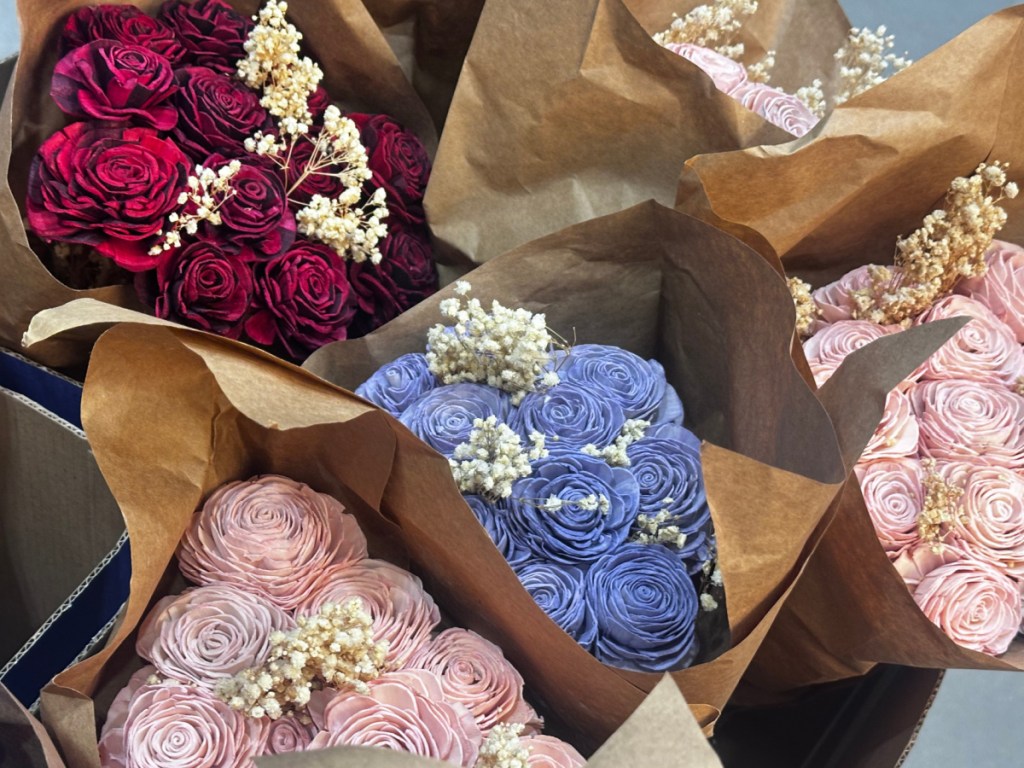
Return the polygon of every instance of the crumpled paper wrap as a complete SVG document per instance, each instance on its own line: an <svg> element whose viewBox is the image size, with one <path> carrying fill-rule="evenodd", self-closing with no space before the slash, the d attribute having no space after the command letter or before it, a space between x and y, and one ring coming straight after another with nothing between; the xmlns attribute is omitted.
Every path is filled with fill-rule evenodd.
<svg viewBox="0 0 1024 768"><path fill-rule="evenodd" d="M789 141L793 136L769 124L714 87L710 78L687 60L656 45L649 35L668 27L673 11L683 14L701 2L695 0L489 0L480 18L448 114L426 203L434 233L444 247L444 259L463 268L570 225L620 210L651 198L668 205L674 200L677 176L685 161L693 155ZM818 76L830 92L836 76L834 54L848 33L849 23L835 0L762 0L760 10L745 23L741 38L755 61L769 47L779 51L774 83L793 91Z"/></svg>
<svg viewBox="0 0 1024 768"><path fill-rule="evenodd" d="M57 60L56 41L66 16L89 0L16 0L21 33L20 52L15 74L0 109L0 170L6 182L0 188L0 328L0 345L20 350L22 335L36 312L79 298L89 298L142 310L132 285L112 286L87 290L73 290L53 276L31 247L22 221L29 168L38 147L67 121L49 95L52 72ZM323 0L289 4L289 18L303 34L305 42L325 73L324 84L334 98L352 110L387 113L415 132L432 152L436 144L436 133L427 111L411 87L398 62L372 18L359 0ZM40 362L59 367L81 359L82 349L65 349L50 357L38 357ZM261 4L256 0L232 0L232 5L242 13L253 15ZM152 13L160 6L158 0L140 0L134 4Z"/></svg>
<svg viewBox="0 0 1024 768"><path fill-rule="evenodd" d="M970 174L983 161L997 159L1010 163L1009 178L1020 181L1024 165L1024 45L1024 6L1016 6L984 19L895 78L872 89L836 112L815 140L802 144L696 157L689 161L680 181L678 207L744 239L773 264L820 287L864 263L892 263L897 236L911 233L941 201L953 177ZM854 478L845 489L836 517L751 666L747 682L763 693L857 675L878 661L931 668L1024 669L1024 642L1020 638L998 659L959 647L925 617L879 544ZM1024 198L1005 201L1010 221L999 237L1024 244ZM820 391L837 423L860 404L830 393L830 382ZM861 451L843 450L848 468L854 464Z"/></svg>

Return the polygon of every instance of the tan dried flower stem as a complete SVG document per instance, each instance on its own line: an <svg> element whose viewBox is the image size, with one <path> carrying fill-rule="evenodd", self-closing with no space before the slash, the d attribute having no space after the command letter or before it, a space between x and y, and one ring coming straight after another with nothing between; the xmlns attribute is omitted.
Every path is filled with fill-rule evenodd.
<svg viewBox="0 0 1024 768"><path fill-rule="evenodd" d="M921 539L929 544L935 553L942 554L944 540L948 537L952 525L964 518L959 502L964 491L962 487L946 481L936 472L935 460L925 460L923 465L927 473L924 482L926 494L923 506L918 518L918 529Z"/></svg>
<svg viewBox="0 0 1024 768"><path fill-rule="evenodd" d="M949 293L961 278L982 276L987 270L984 256L995 236L1006 222L1007 214L999 204L1002 200L1016 197L1018 191L1016 183L1006 181L1006 163L979 164L973 176L954 179L945 198L944 207L926 216L922 226L908 237L897 240L894 268L873 266L869 271L871 286L850 293L856 305L854 317L885 325L902 323L928 309L939 298Z"/></svg>
<svg viewBox="0 0 1024 768"><path fill-rule="evenodd" d="M787 283L796 308L796 331L801 338L809 335L811 326L819 314L819 309L812 296L811 287L808 283L796 277L788 277Z"/></svg>

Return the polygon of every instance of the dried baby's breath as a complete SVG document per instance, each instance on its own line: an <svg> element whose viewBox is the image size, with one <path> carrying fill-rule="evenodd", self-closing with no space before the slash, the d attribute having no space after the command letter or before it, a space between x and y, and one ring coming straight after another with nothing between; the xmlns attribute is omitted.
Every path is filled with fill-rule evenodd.
<svg viewBox="0 0 1024 768"><path fill-rule="evenodd" d="M520 436L505 424L500 422L492 415L484 419L475 419L467 442L457 445L449 462L455 480L463 493L477 494L493 500L510 497L513 483L520 478L528 476L533 472L529 463L547 456L544 436L535 432L530 435L532 446L529 451L525 451Z"/></svg>
<svg viewBox="0 0 1024 768"><path fill-rule="evenodd" d="M809 335L811 327L819 312L817 305L812 297L811 286L806 282L796 277L788 277L787 283L796 308L796 331L802 337Z"/></svg>
<svg viewBox="0 0 1024 768"><path fill-rule="evenodd" d="M845 43L835 54L835 58L839 63L839 83L834 100L836 105L840 104L884 81L887 77L897 73L912 63L910 59L898 56L890 52L894 45L894 36L886 34L886 27L880 26L875 31L865 28L852 28Z"/></svg>
<svg viewBox="0 0 1024 768"><path fill-rule="evenodd" d="M714 0L714 2L694 8L683 17L673 14L673 20L669 28L653 36L655 41L661 45L689 43L714 50L720 54L738 61L744 54L744 44L735 42L737 34L746 18L756 12L758 5L757 0Z"/></svg>
<svg viewBox="0 0 1024 768"><path fill-rule="evenodd" d="M187 190L180 194L177 203L181 210L168 214L168 231L158 233L159 242L148 251L151 256L182 246L182 233L193 235L197 233L199 225L204 222L217 226L221 224L220 209L229 198L235 194L230 182L242 167L238 160L233 160L216 171L196 164L193 174L187 180Z"/></svg>
<svg viewBox="0 0 1024 768"><path fill-rule="evenodd" d="M650 421L639 419L629 419L622 426L619 434L612 444L603 448L599 448L594 444L587 444L580 450L585 454L600 458L612 466L629 467L631 463L627 453L629 446L643 437L647 429L651 425Z"/></svg>
<svg viewBox="0 0 1024 768"><path fill-rule="evenodd" d="M926 471L926 476L924 481L925 497L922 509L918 517L918 529L921 539L929 544L935 553L942 554L944 540L948 535L952 525L961 518L962 512L959 503L964 489L958 485L948 482L937 472L934 460L927 460L923 463Z"/></svg>
<svg viewBox="0 0 1024 768"><path fill-rule="evenodd" d="M523 744L519 737L524 729L523 725L519 723L500 723L492 729L481 746L474 768L527 768L530 752L529 748Z"/></svg>

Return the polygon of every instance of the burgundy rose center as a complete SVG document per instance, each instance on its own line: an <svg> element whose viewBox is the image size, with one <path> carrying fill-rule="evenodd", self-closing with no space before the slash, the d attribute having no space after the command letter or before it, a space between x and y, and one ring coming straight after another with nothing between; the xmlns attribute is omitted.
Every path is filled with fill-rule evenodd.
<svg viewBox="0 0 1024 768"><path fill-rule="evenodd" d="M111 191L115 191L118 186L122 187L127 191L134 191L138 188L149 184L150 180L157 172L155 159L151 156L128 147L118 147L103 152L98 159L96 170L98 177L113 187Z"/></svg>

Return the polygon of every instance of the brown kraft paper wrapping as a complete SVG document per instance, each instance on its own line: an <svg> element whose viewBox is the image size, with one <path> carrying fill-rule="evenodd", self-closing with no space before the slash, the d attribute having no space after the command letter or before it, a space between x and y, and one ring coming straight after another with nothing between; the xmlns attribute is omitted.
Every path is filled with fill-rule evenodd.
<svg viewBox="0 0 1024 768"><path fill-rule="evenodd" d="M793 136L772 126L714 87L710 79L685 59L656 45L649 34L668 27L673 11L684 13L700 3L696 0L490 0L482 13L449 111L426 204L435 235L445 248L446 259L455 264L481 263L513 247L578 222L620 210L650 198L669 205L674 200L677 177L684 161L696 154L789 141ZM850 25L835 1L763 0L761 9L747 22L743 38L754 57L769 46L779 47L777 82L793 89L819 76L828 90L835 77L833 54L844 40Z"/></svg>
<svg viewBox="0 0 1024 768"><path fill-rule="evenodd" d="M53 276L30 246L23 221L23 208L30 164L39 146L67 121L49 96L51 75L56 62L56 42L65 17L76 8L88 4L87 0L18 0L17 9L21 30L20 56L0 113L0 169L6 182L0 190L0 315L0 346L17 349L33 314L83 296L142 310L131 284L78 291L68 287ZM425 107L413 91L386 41L359 0L328 0L290 4L288 17L303 33L305 43L325 73L323 82L332 96L350 110L388 113L416 133L432 152L437 136ZM56 349L40 361L57 367L81 358L83 349ZM252 15L261 4L256 0L233 0L232 5L241 12ZM160 6L158 0L140 0L134 4L152 13Z"/></svg>
<svg viewBox="0 0 1024 768"><path fill-rule="evenodd" d="M56 748L40 722L30 714L10 692L6 687L0 684L0 757L5 765L18 766L18 768L64 768L64 764L61 760Z"/></svg>
<svg viewBox="0 0 1024 768"><path fill-rule="evenodd" d="M989 159L1010 162L1010 179L1020 180L1024 165L1024 137L1019 130L1024 116L1024 6L1016 6L986 18L899 75L856 98L838 110L816 139L803 145L701 156L689 161L680 182L678 206L746 240L775 265L820 287L864 263L892 263L896 238L917 229L925 215L940 205L950 181ZM768 692L847 677L880 662L935 668L1024 669L1024 642L1020 638L998 659L959 647L925 617L878 543L854 478L844 490L838 513L752 665L747 678L753 687ZM860 394L826 386L820 393L834 419L841 442ZM1000 238L1024 244L1024 199L1005 201L1010 219ZM852 467L860 451L845 451L847 466Z"/></svg>

